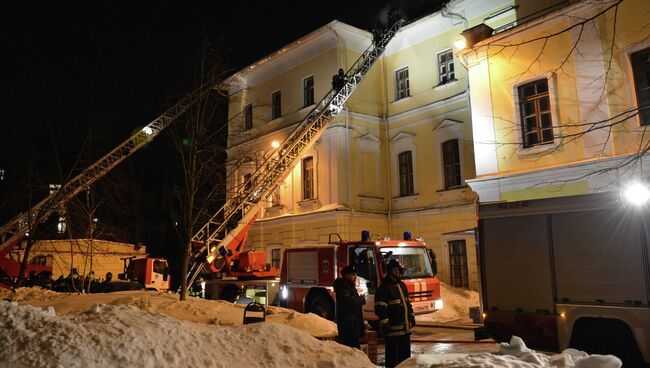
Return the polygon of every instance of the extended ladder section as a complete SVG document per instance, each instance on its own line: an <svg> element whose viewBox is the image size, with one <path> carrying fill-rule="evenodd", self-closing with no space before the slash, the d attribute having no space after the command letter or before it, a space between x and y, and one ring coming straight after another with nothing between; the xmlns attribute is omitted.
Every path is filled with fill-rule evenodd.
<svg viewBox="0 0 650 368"><path fill-rule="evenodd" d="M403 20L399 20L393 24L376 40L363 53L346 73L344 83L339 90L331 90L325 96L306 116L289 135L271 156L252 174L250 179L231 194L224 206L192 237L192 242L199 245L192 255L192 266L189 272L188 285L191 285L206 263L210 266L211 272L218 272L242 251L248 230L253 224L268 197L273 193L324 131L330 120L340 112L344 104L356 89L376 61L383 53L387 45L401 27ZM208 251L204 261L203 257Z"/></svg>
<svg viewBox="0 0 650 368"><path fill-rule="evenodd" d="M83 190L87 188L114 168L125 159L149 142L163 130L174 122L196 102L207 94L213 86L205 83L143 128L64 185L24 213L19 215L0 228L0 257L6 255L22 238L28 231L39 223L46 220L54 211L60 210L62 206Z"/></svg>

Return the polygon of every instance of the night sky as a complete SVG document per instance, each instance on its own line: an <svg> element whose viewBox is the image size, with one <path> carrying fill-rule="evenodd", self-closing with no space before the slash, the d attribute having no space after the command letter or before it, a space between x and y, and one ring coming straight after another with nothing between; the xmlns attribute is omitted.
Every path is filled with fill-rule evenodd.
<svg viewBox="0 0 650 368"><path fill-rule="evenodd" d="M7 168L0 201L0 220L5 221L16 214L16 205L7 205L7 197L25 193L25 173L13 168L29 160L33 173L47 177L66 176L75 162L91 162L127 138L134 130L147 124L175 102L191 84L192 67L198 57L201 41L206 40L219 51L230 74L335 19L369 30L391 0L363 1L258 1L240 0L228 3L221 1L173 2L165 1L108 1L64 2L9 1L0 3L0 127L0 168ZM155 168L158 151L152 145L123 164L145 176L141 183L147 189L147 171L138 165ZM426 14L437 8L439 1L412 0L392 3L399 4L410 19ZM61 168L53 168L53 157L59 157ZM95 154L83 153L91 145Z"/></svg>

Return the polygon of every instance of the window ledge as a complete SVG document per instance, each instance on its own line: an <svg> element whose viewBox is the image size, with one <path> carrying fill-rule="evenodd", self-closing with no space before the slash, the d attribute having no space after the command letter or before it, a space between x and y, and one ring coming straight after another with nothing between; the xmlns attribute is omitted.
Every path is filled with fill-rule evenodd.
<svg viewBox="0 0 650 368"><path fill-rule="evenodd" d="M419 193L414 193L412 194L411 194L403 196L398 196L392 198L395 200L406 199L411 198L416 199L419 195Z"/></svg>
<svg viewBox="0 0 650 368"><path fill-rule="evenodd" d="M316 105L314 102L313 104L307 106L303 106L300 110L297 111L300 113L313 109Z"/></svg>
<svg viewBox="0 0 650 368"><path fill-rule="evenodd" d="M444 189L441 189L436 191L437 193L441 193L455 191L466 189L469 187L468 185L464 184L462 185L456 186Z"/></svg>
<svg viewBox="0 0 650 368"><path fill-rule="evenodd" d="M367 195L358 195L358 197L365 199L371 199L380 200L384 200L384 197L375 196Z"/></svg>
<svg viewBox="0 0 650 368"><path fill-rule="evenodd" d="M434 89L443 89L448 88L458 83L458 79L453 79L444 83L440 83L432 87Z"/></svg>
<svg viewBox="0 0 650 368"><path fill-rule="evenodd" d="M316 198L311 198L313 199L305 199L297 202L299 206L303 207L308 206L312 206L318 203L320 199Z"/></svg>
<svg viewBox="0 0 650 368"><path fill-rule="evenodd" d="M284 116L281 116L279 117L268 121L267 124L270 124L282 122L284 120Z"/></svg>
<svg viewBox="0 0 650 368"><path fill-rule="evenodd" d="M555 149L559 147L559 144L555 141L548 143L527 148L520 148L516 151L518 156L523 156L534 155L547 152Z"/></svg>
<svg viewBox="0 0 650 368"><path fill-rule="evenodd" d="M411 98L412 100L412 96L410 94L409 96L399 99L392 101L391 104L395 104L410 100Z"/></svg>

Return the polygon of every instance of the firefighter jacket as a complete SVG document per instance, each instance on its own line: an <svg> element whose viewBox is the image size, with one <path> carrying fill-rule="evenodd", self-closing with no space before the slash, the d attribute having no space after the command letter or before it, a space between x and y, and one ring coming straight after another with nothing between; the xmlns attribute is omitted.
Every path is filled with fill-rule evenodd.
<svg viewBox="0 0 650 368"><path fill-rule="evenodd" d="M344 278L337 278L334 282L333 286L336 294L336 316L339 335L346 345L348 340L352 341L355 345L359 345L359 338L365 335L365 330L364 321L362 313L362 307L366 302L365 297L359 295L354 284L350 281Z"/></svg>
<svg viewBox="0 0 650 368"><path fill-rule="evenodd" d="M384 336L399 336L411 333L411 327L415 326L415 319L413 310L410 302L406 285L400 280L393 280L390 276L386 276L381 284L378 288L375 297L375 313L379 320L380 330Z"/></svg>

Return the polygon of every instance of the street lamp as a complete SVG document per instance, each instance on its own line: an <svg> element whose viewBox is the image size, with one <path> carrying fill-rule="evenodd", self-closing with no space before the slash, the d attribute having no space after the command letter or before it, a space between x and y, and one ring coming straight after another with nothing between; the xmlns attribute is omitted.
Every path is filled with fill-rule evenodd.
<svg viewBox="0 0 650 368"><path fill-rule="evenodd" d="M623 195L626 201L637 206L641 206L645 204L650 198L650 191L647 186L642 183L638 182L634 182L627 186L623 192Z"/></svg>
<svg viewBox="0 0 650 368"><path fill-rule="evenodd" d="M274 140L271 144L271 146L275 149L279 148L280 147L280 143L278 141Z"/></svg>

